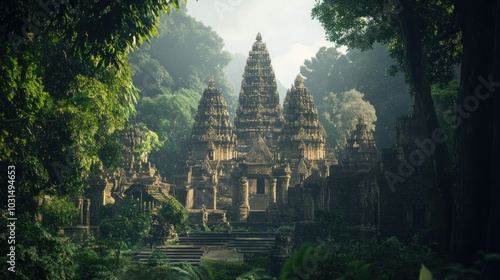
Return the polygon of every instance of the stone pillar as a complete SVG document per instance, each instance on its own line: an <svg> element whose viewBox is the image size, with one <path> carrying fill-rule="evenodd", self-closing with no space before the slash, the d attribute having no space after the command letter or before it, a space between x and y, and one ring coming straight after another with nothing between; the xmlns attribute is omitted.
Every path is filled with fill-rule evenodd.
<svg viewBox="0 0 500 280"><path fill-rule="evenodd" d="M277 179L272 177L270 177L269 179L268 177L269 187L269 203L271 204L275 204L277 199L276 198L277 193L276 192Z"/></svg>
<svg viewBox="0 0 500 280"><path fill-rule="evenodd" d="M246 221L250 210L249 205L249 196L248 181L246 177L241 177L240 182L240 204L238 214L239 221Z"/></svg>
<svg viewBox="0 0 500 280"><path fill-rule="evenodd" d="M83 202L87 202L84 204L86 204L84 208L84 212L85 216L84 221L84 225L89 226L90 226L90 218L91 200L89 199L87 199Z"/></svg>
<svg viewBox="0 0 500 280"><path fill-rule="evenodd" d="M213 209L216 210L217 208L217 185L215 185L212 187L213 191L213 198L212 196L213 202Z"/></svg>
<svg viewBox="0 0 500 280"><path fill-rule="evenodd" d="M84 225L84 204L83 206L84 201L83 198L80 197L78 200L78 207L80 219L79 223L80 225Z"/></svg>
<svg viewBox="0 0 500 280"><path fill-rule="evenodd" d="M284 203L287 203L288 201L288 192L290 181L291 176L290 175L286 175L284 178Z"/></svg>
<svg viewBox="0 0 500 280"><path fill-rule="evenodd" d="M238 178L234 176L232 176L231 179L232 197L232 205L235 207L239 206L240 202L240 188L238 180Z"/></svg>
<svg viewBox="0 0 500 280"><path fill-rule="evenodd" d="M287 188L286 187L285 177L278 177L277 180L277 187L276 185L277 191L277 201L278 205L282 205L285 204L286 200L286 195L285 193Z"/></svg>
<svg viewBox="0 0 500 280"><path fill-rule="evenodd" d="M247 177L241 177L240 186L240 196L241 194L240 200L242 205L249 205L249 187Z"/></svg>
<svg viewBox="0 0 500 280"><path fill-rule="evenodd" d="M193 208L194 198L194 192L192 187L191 186L187 186L186 189L186 209L191 209Z"/></svg>

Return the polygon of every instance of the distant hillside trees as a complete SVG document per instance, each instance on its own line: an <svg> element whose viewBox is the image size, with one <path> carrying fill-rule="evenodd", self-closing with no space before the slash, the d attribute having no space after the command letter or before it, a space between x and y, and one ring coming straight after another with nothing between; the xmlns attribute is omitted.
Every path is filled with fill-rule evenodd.
<svg viewBox="0 0 500 280"><path fill-rule="evenodd" d="M233 88L223 70L231 60L230 54L223 50L224 43L221 37L209 27L196 20L182 11L161 18L161 25L158 37L152 40L133 53L129 57L134 73L133 80L135 85L140 91L137 121L143 123L148 130L158 134L158 142L163 144L159 149L151 151L149 158L158 168L162 176L168 176L173 172L177 164L185 160L187 153L187 145L201 93L206 88L209 77L213 75L216 82L216 86L222 90L228 103L229 109L234 111L235 103Z"/></svg>
<svg viewBox="0 0 500 280"><path fill-rule="evenodd" d="M375 123L377 120L376 112L374 106L369 102L364 99L364 94L356 90L352 89L341 93L330 93L323 99L322 106L324 111L320 117L322 119L329 136L328 140L332 147L334 147L338 154L342 152L346 144L351 131L356 129L356 124L358 124L360 117L364 118L369 130L375 130Z"/></svg>
<svg viewBox="0 0 500 280"><path fill-rule="evenodd" d="M323 99L332 92L339 93L354 89L363 93L366 100L371 103L377 112L376 130L374 134L378 146L385 147L393 145L395 136L395 119L402 114L408 113L411 107L411 98L408 94L408 88L401 73L391 77L387 71L394 63L383 45L375 44L372 49L364 52L357 50L350 50L345 55L333 48L321 47L314 57L305 61L300 73L306 78L305 83L310 90L317 105L320 116L320 120L324 125L328 126L322 117L327 110L324 106ZM330 144L334 144L337 140L334 132L328 131Z"/></svg>

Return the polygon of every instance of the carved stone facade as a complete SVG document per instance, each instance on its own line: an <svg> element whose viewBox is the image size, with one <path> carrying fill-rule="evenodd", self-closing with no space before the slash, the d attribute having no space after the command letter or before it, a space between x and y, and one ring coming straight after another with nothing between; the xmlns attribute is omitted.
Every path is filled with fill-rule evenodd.
<svg viewBox="0 0 500 280"><path fill-rule="evenodd" d="M379 191L377 181L377 177L380 171L380 160L379 153L376 147L372 132L368 130L364 118L361 117L355 129L347 140L343 158L335 165L330 165L330 173L328 177L323 176L317 171L300 184L290 189L290 205L294 207L297 214L296 219L300 221L313 222L315 218L315 212L322 211L341 210L347 223L352 226L363 228L372 228L378 226L379 201Z"/></svg>
<svg viewBox="0 0 500 280"><path fill-rule="evenodd" d="M189 155L186 163L187 169L187 176L183 182L184 188L178 188L177 195L184 202L187 209L217 209L217 194L219 183L228 185L231 167L231 161L235 154L235 138L227 109L227 106L223 98L222 92L215 87L215 82L212 76L202 95L195 118L195 123L193 127L188 150Z"/></svg>
<svg viewBox="0 0 500 280"><path fill-rule="evenodd" d="M326 159L326 134L318 119L318 114L309 91L305 87L301 75L297 76L295 83L287 93L284 111L279 103L276 81L268 51L259 32L248 57L244 72L234 124L234 137L221 91L214 88L214 82L210 80L208 88L204 91L197 113L190 143L190 153L184 182L178 184L177 194L182 193L187 208L196 209L216 209L217 191L223 189L231 190L231 206L227 209L233 220L242 221L253 220L268 221L291 218L290 209L287 205L289 185L301 182L316 169L325 178L328 174L329 163ZM202 197L204 201L198 201L196 197Z"/></svg>
<svg viewBox="0 0 500 280"><path fill-rule="evenodd" d="M295 210L297 221L311 222L315 220L315 212L340 210L349 226L360 229L378 230L386 236L395 235L404 239L416 232L427 234L432 234L431 228L439 223L436 218L431 216L432 209L436 207L436 200L438 196L432 179L434 175L431 160L426 159L423 149L429 148L431 144L425 142L425 133L419 120L413 114L400 117L396 121L396 138L394 147L383 149L380 155L373 138L372 132L367 130L365 121L362 117L347 141L343 158L339 159L339 165L330 165L330 175L326 179L315 172L302 183L290 188L289 203Z"/></svg>
<svg viewBox="0 0 500 280"><path fill-rule="evenodd" d="M141 133L137 127L133 127L126 134L123 140L123 145L121 168L113 172L111 171L107 172L103 170L100 175L92 176L88 181L88 187L81 196L75 200L79 212L79 218L76 225L64 230L72 235L83 234L76 229L84 229L88 231L90 227L95 227L99 225L99 208L104 205L109 204L118 204L122 202L125 196L133 197L141 206L145 210L151 210L160 203L166 201L171 189L173 186L165 182L159 175L155 166L147 160L147 154L143 154L137 160L133 152L141 142Z"/></svg>

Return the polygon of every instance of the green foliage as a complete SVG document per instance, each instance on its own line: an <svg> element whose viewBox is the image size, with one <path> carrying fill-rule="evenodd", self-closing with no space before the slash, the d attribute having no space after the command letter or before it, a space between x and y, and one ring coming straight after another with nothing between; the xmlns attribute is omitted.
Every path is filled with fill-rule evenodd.
<svg viewBox="0 0 500 280"><path fill-rule="evenodd" d="M228 64L231 58L229 53L223 50L224 43L221 37L208 26L206 26L184 12L170 14L170 16L161 18L160 35L151 42L152 47L150 51L152 57L156 59L170 74L174 81L176 86L173 91L183 88L194 90L200 94L205 87L210 76L214 75L217 87L219 87L226 96L232 94L232 88L223 72L224 67ZM169 50L167 53L163 50Z"/></svg>
<svg viewBox="0 0 500 280"><path fill-rule="evenodd" d="M176 229L181 230L185 229L187 225L188 217L187 211L180 202L176 200L173 196L168 196L167 202L162 202L156 213L163 223L174 225Z"/></svg>
<svg viewBox="0 0 500 280"><path fill-rule="evenodd" d="M72 279L76 276L74 259L76 251L76 247L69 239L53 235L49 232L38 222L33 221L29 214L18 215L18 218L15 222L16 229L15 250L15 274L16 279L21 279L25 280L34 279ZM7 255L10 251L10 246L2 246L0 250L1 254L0 259L6 265L8 259ZM0 279L11 279L12 273L7 270L5 265L0 273ZM7 232L0 233L0 242L7 245ZM8 224L7 220L2 216L0 216L0 222L4 225Z"/></svg>
<svg viewBox="0 0 500 280"><path fill-rule="evenodd" d="M110 244L93 238L91 238L79 245L79 249L75 257L75 261L77 264L77 277L74 279L106 279L111 280L120 279L129 264L125 259L116 259L115 252Z"/></svg>
<svg viewBox="0 0 500 280"><path fill-rule="evenodd" d="M177 278L177 272L173 271L173 270L163 266L150 267L144 265L138 264L135 266L131 267L127 270L125 275L120 279L125 280L141 280L145 279L152 280L179 279Z"/></svg>
<svg viewBox="0 0 500 280"><path fill-rule="evenodd" d="M230 55L223 48L224 44L222 39L210 28L183 12L173 14L161 18L160 35L147 44L142 45L140 49L129 55L134 71L133 81L135 86L140 90L141 100L138 107L140 114L140 120L151 131L158 135L158 141L164 145L158 150L152 150L149 158L158 168L161 174L167 176L173 173L177 164L185 161L187 156L187 146L199 100L210 76L214 75L217 87L221 89L225 96L226 101L235 101L233 90L222 69L230 62Z"/></svg>
<svg viewBox="0 0 500 280"><path fill-rule="evenodd" d="M481 252L477 259L472 266L465 266L459 263L449 263L445 265L441 265L438 269L434 269L431 275L434 279L452 280L453 279L489 279L487 274L492 272L497 271L500 264L500 254L495 253L485 254Z"/></svg>
<svg viewBox="0 0 500 280"><path fill-rule="evenodd" d="M340 242L344 242L348 240L350 236L349 235L347 227L341 211L337 210L335 211L318 211L317 215L320 225L320 237L326 240L335 240Z"/></svg>
<svg viewBox="0 0 500 280"><path fill-rule="evenodd" d="M198 280L213 279L211 276L212 271L210 271L206 270L206 268L199 266L201 267L194 267L191 265L187 263L183 263L179 266L175 266L167 267L168 270L171 270L177 272L176 278L174 279L185 280Z"/></svg>
<svg viewBox="0 0 500 280"><path fill-rule="evenodd" d="M100 219L99 230L100 238L110 240L114 240L118 242L124 242L127 244L135 244L140 243L149 236L149 234L151 223L151 213L143 211L138 203L129 197L126 197L119 206L110 204L101 207L100 212ZM117 250L120 250L121 245L117 244Z"/></svg>
<svg viewBox="0 0 500 280"><path fill-rule="evenodd" d="M249 280L251 279L256 280L273 279L264 273L268 268L268 260L258 263L254 262L250 263L246 259L244 263L231 262L217 261L205 261L201 263L201 267L208 272L209 277L205 279L216 280L231 280L235 279L240 280Z"/></svg>
<svg viewBox="0 0 500 280"><path fill-rule="evenodd" d="M280 277L299 276L305 279L415 279L418 275L421 264L425 263L435 267L440 265L437 255L421 242L418 235L414 236L413 241L409 244L403 244L396 237L382 238L377 236L360 240L351 235L339 212L318 212L320 227L320 243L314 246L310 244L302 245L285 264Z"/></svg>
<svg viewBox="0 0 500 280"><path fill-rule="evenodd" d="M313 267L317 265L318 259L314 256L315 248L312 244L308 243L303 243L300 247L291 257L286 260L283 266L278 279L281 280L289 279L295 276L303 277L304 274L307 274L307 272L304 273L303 269L305 264L309 262L313 263Z"/></svg>
<svg viewBox="0 0 500 280"><path fill-rule="evenodd" d="M43 216L43 224L47 227L49 231L55 233L65 227L74 223L77 216L79 214L74 202L67 197L53 196L46 202L40 207L40 212Z"/></svg>
<svg viewBox="0 0 500 280"><path fill-rule="evenodd" d="M337 279L340 280L369 280L373 279L370 272L370 267L371 265L366 263L363 261L353 261L348 264L349 269L344 276L343 276Z"/></svg>
<svg viewBox="0 0 500 280"><path fill-rule="evenodd" d="M373 278L367 279L413 279L417 277L422 263L437 265L438 261L436 254L416 240L410 244L403 244L393 236L389 238L371 238L363 241L353 240L344 242L328 241L324 244L328 256L326 260L318 263L318 269L309 275L314 279L336 279L340 277L347 277L346 279L357 279L355 278L348 278L358 274L361 277L367 277L369 270Z"/></svg>
<svg viewBox="0 0 500 280"><path fill-rule="evenodd" d="M138 126L141 134L141 143L137 145L134 151L134 156L138 158L143 158L151 152L153 151L157 151L162 147L163 143L159 141L159 139L158 135L154 132L150 130L144 125L143 124Z"/></svg>
<svg viewBox="0 0 500 280"><path fill-rule="evenodd" d="M433 280L432 273L428 268L423 265L422 264L419 275L419 280Z"/></svg>
<svg viewBox="0 0 500 280"><path fill-rule="evenodd" d="M137 89L133 86L131 76L132 72L125 54L156 33L156 25L161 11L179 8L179 0L165 2L145 1L131 3L70 1L46 4L33 1L4 1L0 5L4 12L0 16L0 31L4 39L0 43L0 106L3 110L0 114L0 163L14 165L19 170L17 187L20 211L36 212L36 197L47 190L50 194L69 195L79 195L92 169L116 166L117 151L106 152L113 141L108 141L116 131L125 128L125 123L135 111L134 105L137 100Z"/></svg>
<svg viewBox="0 0 500 280"><path fill-rule="evenodd" d="M364 51L350 50L345 54L340 53L334 48L321 47L314 57L305 61L300 71L302 75L306 78L305 83L310 90L317 106L321 122L327 127L323 114L329 109L323 106L323 100L331 92L338 93L347 91L353 88L365 94L364 98L373 105L377 113L377 129L374 134L377 144L382 147L392 145L395 135L394 119L402 114L408 113L412 99L407 93L408 89L401 74L390 77L385 70L395 63L389 56L386 45L375 44L372 49ZM334 145L332 137L329 134L329 143Z"/></svg>
<svg viewBox="0 0 500 280"><path fill-rule="evenodd" d="M194 117L200 97L199 93L184 88L173 94L161 94L153 98L148 97L142 98L139 107L142 114L142 122L152 131L157 133L159 142L164 143L162 147L156 151L153 150L150 156L150 160L155 162L161 174L168 175L172 173L177 163L186 159L188 141L194 121Z"/></svg>
<svg viewBox="0 0 500 280"><path fill-rule="evenodd" d="M455 149L455 136L456 132L454 126L456 122L456 115L455 106L456 96L459 89L459 85L457 81L451 81L450 83L444 86L440 86L436 85L432 87L432 95L435 105L436 114L441 127L442 127L447 137L447 142L451 144L449 144L449 154L453 156ZM456 161L456 159L452 158L453 165Z"/></svg>
<svg viewBox="0 0 500 280"><path fill-rule="evenodd" d="M454 77L453 65L458 63L462 49L460 43L461 35L458 29L457 19L454 6L452 1L439 1L422 3L410 1L406 2L405 8L400 1L351 1L322 0L317 1L311 15L322 23L330 40L340 45L344 45L351 49L369 50L377 42L383 44L389 44L389 52L398 64L394 69L401 70L407 75L409 70L404 54L406 41L404 41L405 35L415 36L421 39L422 48L426 79L431 84L441 83L445 84ZM404 34L408 29L401 28L404 17L411 16L416 27L415 34Z"/></svg>
<svg viewBox="0 0 500 280"><path fill-rule="evenodd" d="M153 252L149 255L148 260L148 266L155 267L159 266L161 267L169 265L168 260L168 259L162 251L157 250L153 250Z"/></svg>
<svg viewBox="0 0 500 280"><path fill-rule="evenodd" d="M377 119L373 105L369 102L364 100L364 94L353 89L339 94L331 93L323 99L324 112L321 117L324 120L325 128L329 134L329 137L333 147L339 152L343 151L344 148L351 131L355 129L360 117L364 117L368 126L366 127L370 130L374 130L375 126L374 123Z"/></svg>

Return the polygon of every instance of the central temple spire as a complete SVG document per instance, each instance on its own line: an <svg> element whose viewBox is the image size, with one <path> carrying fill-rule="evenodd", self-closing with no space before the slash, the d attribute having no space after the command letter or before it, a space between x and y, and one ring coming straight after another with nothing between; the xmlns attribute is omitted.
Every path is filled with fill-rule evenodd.
<svg viewBox="0 0 500 280"><path fill-rule="evenodd" d="M279 95L277 89L276 80L269 53L260 33L258 33L247 60L242 81L235 121L236 133L238 141L238 153L245 154L250 150L258 135L262 136L273 153L277 146L277 141L283 122L282 109L279 103Z"/></svg>

